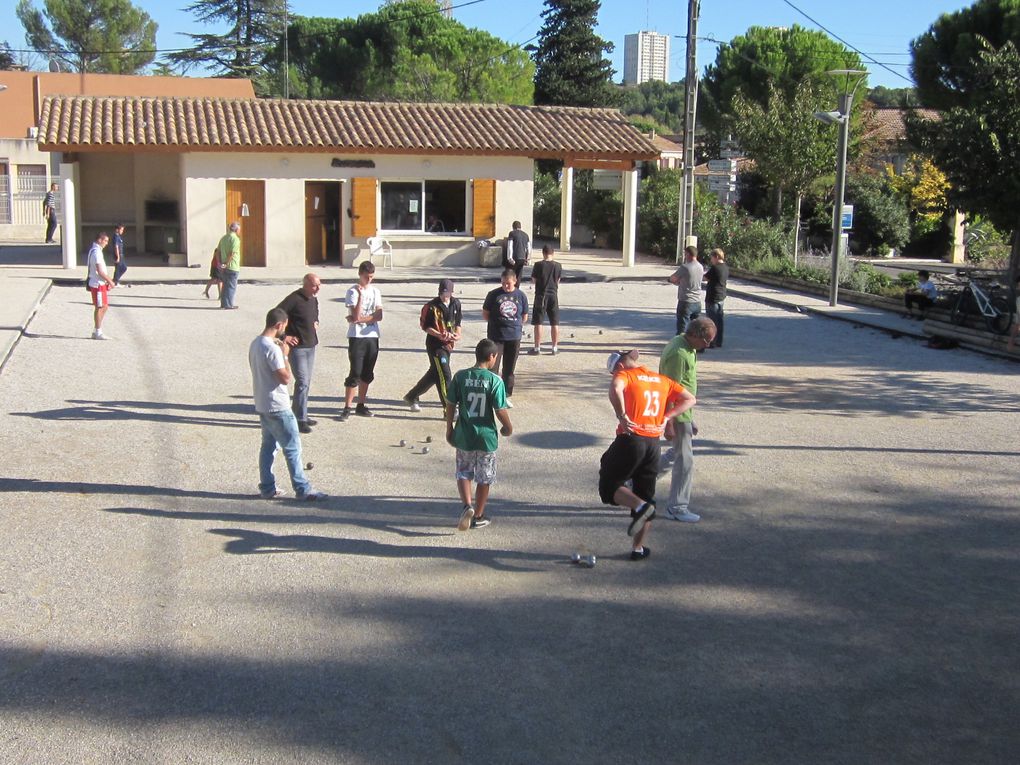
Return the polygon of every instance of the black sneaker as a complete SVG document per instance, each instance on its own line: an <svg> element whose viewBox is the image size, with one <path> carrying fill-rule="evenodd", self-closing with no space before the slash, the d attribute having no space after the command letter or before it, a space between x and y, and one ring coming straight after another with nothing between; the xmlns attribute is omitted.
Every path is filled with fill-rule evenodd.
<svg viewBox="0 0 1020 765"><path fill-rule="evenodd" d="M312 429L309 423L305 421L299 421L298 426L299 432L303 434L307 434L312 432Z"/></svg>
<svg viewBox="0 0 1020 765"><path fill-rule="evenodd" d="M363 417L373 417L374 413L370 410L363 404L358 404L355 410L355 415Z"/></svg>
<svg viewBox="0 0 1020 765"><path fill-rule="evenodd" d="M632 519L627 532L628 536L633 536L644 523L651 520L655 517L655 507L653 503L649 502L645 502L638 510L632 510Z"/></svg>
<svg viewBox="0 0 1020 765"><path fill-rule="evenodd" d="M347 421L353 411L349 407L345 407L342 411L338 419L342 422Z"/></svg>
<svg viewBox="0 0 1020 765"><path fill-rule="evenodd" d="M317 426L318 422L319 421L310 418L306 420L305 419L306 424L311 427Z"/></svg>
<svg viewBox="0 0 1020 765"><path fill-rule="evenodd" d="M471 529L482 528L489 525L491 521L483 515L479 517L474 517L471 519L470 526Z"/></svg>
<svg viewBox="0 0 1020 765"><path fill-rule="evenodd" d="M630 561L640 561L645 559L649 557L651 553L649 547L643 546L642 550L632 550L630 557Z"/></svg>

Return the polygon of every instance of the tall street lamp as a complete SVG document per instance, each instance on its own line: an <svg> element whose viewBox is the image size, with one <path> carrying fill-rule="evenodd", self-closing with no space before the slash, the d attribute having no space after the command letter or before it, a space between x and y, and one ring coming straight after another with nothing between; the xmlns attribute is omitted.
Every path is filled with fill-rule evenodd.
<svg viewBox="0 0 1020 765"><path fill-rule="evenodd" d="M858 87L865 79L868 73L864 70L830 70L826 74L845 77L844 91L839 95L838 111L815 112L814 117L827 124L839 124L837 154L837 172L833 213L833 231L831 255L830 290L830 306L836 306L838 297L838 280L839 258L842 230L842 211L844 202L849 124L853 97ZM856 81L850 89L851 83L856 77Z"/></svg>

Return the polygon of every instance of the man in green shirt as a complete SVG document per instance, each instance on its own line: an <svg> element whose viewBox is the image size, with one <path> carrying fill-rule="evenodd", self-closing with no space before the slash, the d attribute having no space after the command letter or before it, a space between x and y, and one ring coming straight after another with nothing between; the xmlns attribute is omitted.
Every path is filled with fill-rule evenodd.
<svg viewBox="0 0 1020 765"><path fill-rule="evenodd" d="M694 523L700 521L700 516L688 510L693 480L693 437L698 431L693 419L693 408L679 415L667 423L665 436L673 440L673 447L664 454L660 463L660 472L667 470L672 461L671 484L665 514L667 518L682 522ZM661 353L659 372L677 382L692 394L697 395L697 353L710 346L716 335L716 326L710 319L701 317L690 321L684 333L675 337Z"/></svg>
<svg viewBox="0 0 1020 765"><path fill-rule="evenodd" d="M448 387L446 395L449 404L446 408L447 442L456 448L456 478L463 509L458 529L462 531L487 526L490 522L484 514L491 484L495 483L498 435L510 436L513 430L507 407L506 391L502 379L491 371L497 357L497 344L492 340L482 339L475 348L476 365L455 374ZM477 485L472 506L472 482ZM497 434L496 419L502 426Z"/></svg>
<svg viewBox="0 0 1020 765"><path fill-rule="evenodd" d="M228 232L219 240L218 249L219 259L221 267L223 287L220 295L221 309L234 309L238 308L235 302L236 293L241 262L241 243L238 233L240 229L240 223L236 221L230 224Z"/></svg>

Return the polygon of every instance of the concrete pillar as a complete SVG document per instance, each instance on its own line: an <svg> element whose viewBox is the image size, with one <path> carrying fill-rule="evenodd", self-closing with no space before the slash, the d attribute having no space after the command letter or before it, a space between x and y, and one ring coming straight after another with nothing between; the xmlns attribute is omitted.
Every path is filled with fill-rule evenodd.
<svg viewBox="0 0 1020 765"><path fill-rule="evenodd" d="M561 209L560 232L560 252L570 251L570 244L572 221L573 187L574 175L572 167L564 166L561 177Z"/></svg>
<svg viewBox="0 0 1020 765"><path fill-rule="evenodd" d="M80 207L76 192L78 167L76 163L68 164L62 163L60 167L62 212L61 233L62 261L64 269L73 269L77 267L76 258L77 254L78 218Z"/></svg>
<svg viewBox="0 0 1020 765"><path fill-rule="evenodd" d="M636 243L637 194L638 186L638 170L623 171L623 225L622 250L622 266L631 267L635 266Z"/></svg>
<svg viewBox="0 0 1020 765"><path fill-rule="evenodd" d="M965 260L965 242L964 244L965 233L964 214L959 210L954 210L951 226L953 235L951 247L949 253L942 259L946 262L957 264L962 264Z"/></svg>

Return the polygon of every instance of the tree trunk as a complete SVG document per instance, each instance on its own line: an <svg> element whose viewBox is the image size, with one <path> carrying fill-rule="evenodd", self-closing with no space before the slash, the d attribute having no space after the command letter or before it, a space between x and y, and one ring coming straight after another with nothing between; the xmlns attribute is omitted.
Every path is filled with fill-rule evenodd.
<svg viewBox="0 0 1020 765"><path fill-rule="evenodd" d="M799 242L799 235L801 215L801 210L802 194L798 191L796 196L795 209L793 239L793 259L794 267L798 266Z"/></svg>
<svg viewBox="0 0 1020 765"><path fill-rule="evenodd" d="M783 192L782 187L777 185L773 189L773 218L774 222L780 222L782 215L782 194Z"/></svg>
<svg viewBox="0 0 1020 765"><path fill-rule="evenodd" d="M1008 269L1008 284L1011 296L1015 300L1018 295L1016 286L1018 275L1020 275L1020 226L1013 231L1011 250ZM1020 316L1014 316L1014 322L1020 322Z"/></svg>

